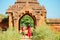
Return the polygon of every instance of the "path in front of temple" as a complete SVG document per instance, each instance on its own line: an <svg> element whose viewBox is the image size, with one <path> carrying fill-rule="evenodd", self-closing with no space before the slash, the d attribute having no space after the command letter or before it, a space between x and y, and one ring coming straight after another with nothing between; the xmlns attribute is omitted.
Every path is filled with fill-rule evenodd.
<svg viewBox="0 0 60 40"><path fill-rule="evenodd" d="M27 36L22 36L21 40L33 40Z"/></svg>

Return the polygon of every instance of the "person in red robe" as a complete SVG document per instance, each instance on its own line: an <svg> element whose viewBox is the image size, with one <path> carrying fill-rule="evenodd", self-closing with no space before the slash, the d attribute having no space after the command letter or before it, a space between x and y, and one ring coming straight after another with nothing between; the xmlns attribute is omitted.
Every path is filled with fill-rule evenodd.
<svg viewBox="0 0 60 40"><path fill-rule="evenodd" d="M27 27L28 33L27 34L29 38L32 36L32 33L30 25Z"/></svg>
<svg viewBox="0 0 60 40"><path fill-rule="evenodd" d="M24 36L24 27L22 27L22 33Z"/></svg>

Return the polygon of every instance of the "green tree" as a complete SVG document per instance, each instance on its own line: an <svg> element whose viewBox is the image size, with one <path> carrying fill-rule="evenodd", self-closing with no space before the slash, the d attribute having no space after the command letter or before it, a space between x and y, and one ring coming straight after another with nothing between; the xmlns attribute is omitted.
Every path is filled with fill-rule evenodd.
<svg viewBox="0 0 60 40"><path fill-rule="evenodd" d="M20 21L20 26L21 28L24 23L25 26L29 26L27 25L30 24L32 28L33 26L34 28L34 20L32 19L33 18L28 15L25 15L25 17L24 15Z"/></svg>
<svg viewBox="0 0 60 40"><path fill-rule="evenodd" d="M6 15L2 14L0 14L0 18L6 18Z"/></svg>

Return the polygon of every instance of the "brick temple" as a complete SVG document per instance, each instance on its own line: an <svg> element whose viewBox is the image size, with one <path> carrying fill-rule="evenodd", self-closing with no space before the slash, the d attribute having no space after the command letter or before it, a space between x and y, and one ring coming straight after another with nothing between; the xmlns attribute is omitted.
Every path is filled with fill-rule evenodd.
<svg viewBox="0 0 60 40"><path fill-rule="evenodd" d="M47 12L44 6L41 6L38 2L38 0L16 0L15 4L11 6L7 9L6 13L8 16L8 21L9 27L16 27L17 30L21 29L20 28L20 22L19 22L23 16L28 15L33 18L34 22L34 26L37 27L35 26L39 26L44 23L51 25L52 28L60 31L60 19L47 19L46 16Z"/></svg>

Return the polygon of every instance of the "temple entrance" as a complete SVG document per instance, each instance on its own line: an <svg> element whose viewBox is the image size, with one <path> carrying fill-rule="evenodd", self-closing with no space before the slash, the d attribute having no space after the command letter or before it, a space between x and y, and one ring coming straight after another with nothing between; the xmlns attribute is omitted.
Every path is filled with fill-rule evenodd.
<svg viewBox="0 0 60 40"><path fill-rule="evenodd" d="M26 26L26 28L29 24L31 27L31 28L35 28L36 24L36 17L35 16L28 13L27 13L23 15L22 16L19 20L19 28L18 26L19 31L22 27L22 26Z"/></svg>
<svg viewBox="0 0 60 40"><path fill-rule="evenodd" d="M32 32L35 27L35 23L33 22L35 22L32 16L31 16L27 14L28 15L24 15L20 18L19 23L19 31L24 35L28 35L29 34L28 31L30 31L30 36L32 36ZM22 33L23 32L25 33Z"/></svg>
<svg viewBox="0 0 60 40"><path fill-rule="evenodd" d="M20 22L20 26L19 24L21 30L22 26L26 26L27 27L29 25L34 28L34 21L32 17L28 15L24 15L26 16L23 16L19 22Z"/></svg>

